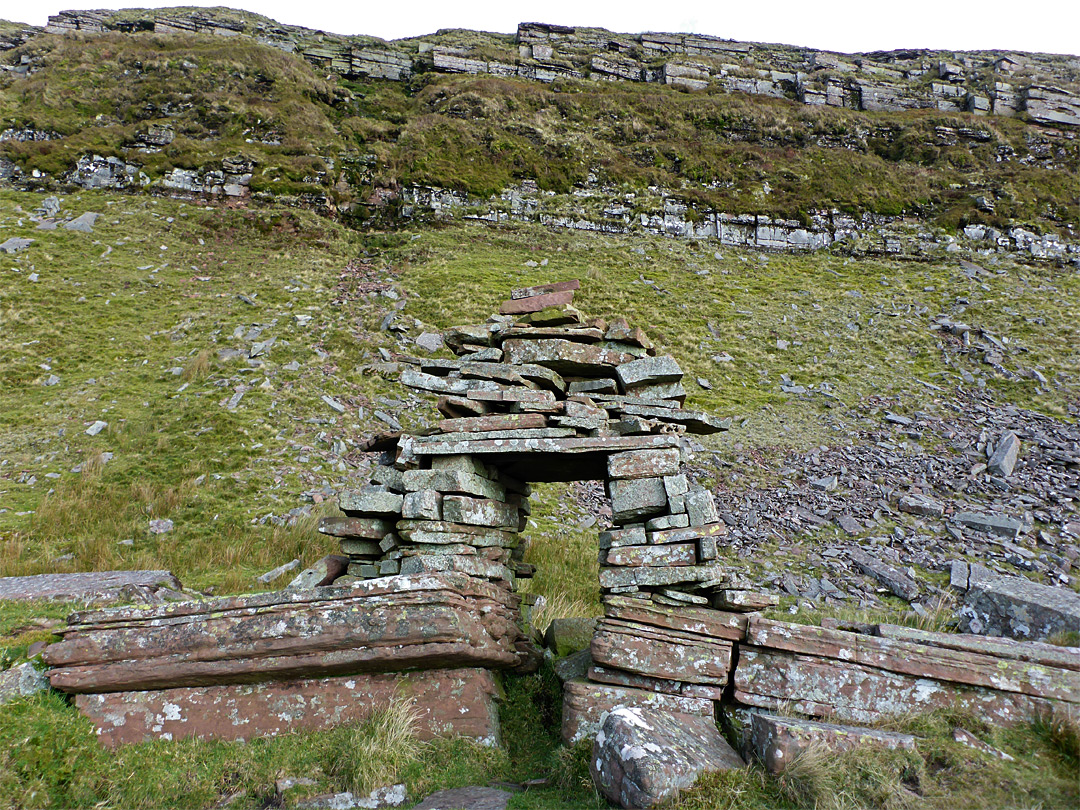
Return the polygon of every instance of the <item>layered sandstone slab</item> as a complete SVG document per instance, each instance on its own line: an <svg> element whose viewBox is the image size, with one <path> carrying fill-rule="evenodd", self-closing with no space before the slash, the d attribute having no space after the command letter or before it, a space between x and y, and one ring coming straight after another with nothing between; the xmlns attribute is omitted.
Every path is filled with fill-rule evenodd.
<svg viewBox="0 0 1080 810"><path fill-rule="evenodd" d="M457 573L385 577L342 587L328 587L181 603L151 609L123 608L73 614L61 640L44 650L43 660L54 668L48 675L54 688L72 693L107 692L243 683L369 672L473 666L510 669L520 662L514 646L523 639L517 624L517 597L488 582Z"/></svg>
<svg viewBox="0 0 1080 810"><path fill-rule="evenodd" d="M418 737L462 735L492 746L498 742L497 687L491 672L481 668L429 670L410 673L372 673L343 677L295 680L251 685L243 684L174 688L156 691L132 691L76 696L76 707L93 723L100 742L107 747L162 739L201 738L221 740L245 740L302 730L318 730L363 720L395 699L412 699L419 714Z"/></svg>
<svg viewBox="0 0 1080 810"><path fill-rule="evenodd" d="M577 680L564 683L563 700L562 737L564 744L573 745L583 739L595 737L600 728L602 715L618 707L646 707L668 712L693 715L710 719L714 716L712 700L707 699L659 693L642 689L600 684Z"/></svg>

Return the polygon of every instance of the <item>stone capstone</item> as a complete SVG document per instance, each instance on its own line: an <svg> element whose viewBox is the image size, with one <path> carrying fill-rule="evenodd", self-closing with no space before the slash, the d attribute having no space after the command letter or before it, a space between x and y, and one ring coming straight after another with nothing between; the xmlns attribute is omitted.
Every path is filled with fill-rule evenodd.
<svg viewBox="0 0 1080 810"><path fill-rule="evenodd" d="M590 770L595 787L610 801L624 808L649 808L675 797L679 791L691 787L701 774L743 767L744 763L719 732L711 718L677 714L643 707L620 707L608 712L594 741Z"/></svg>

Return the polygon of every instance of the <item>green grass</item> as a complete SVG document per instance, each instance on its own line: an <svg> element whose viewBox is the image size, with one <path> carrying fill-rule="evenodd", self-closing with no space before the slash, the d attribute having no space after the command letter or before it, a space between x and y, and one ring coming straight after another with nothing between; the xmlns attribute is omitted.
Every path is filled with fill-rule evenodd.
<svg viewBox="0 0 1080 810"><path fill-rule="evenodd" d="M36 230L27 217L44 195L0 191L0 228L36 241L0 264L0 575L113 568L170 568L190 587L228 593L256 590L255 576L296 556L310 564L336 547L313 529L322 505L290 527L259 521L309 504L305 495L365 483L368 458L330 450L386 428L372 414L380 406L399 411L408 428L436 418L430 400L411 400L376 350L413 351L378 325L404 299L398 319L411 334L487 318L515 286L580 277L579 307L590 316L623 316L642 327L687 371L688 405L735 418L737 430L705 441L712 451L773 459L786 450L844 441L854 418L847 410L873 393L898 397L911 411L944 408L949 400L916 380L952 389L967 370L1003 399L1061 416L1076 401L1080 371L1075 341L1080 278L1003 258L986 278L971 282L954 263L848 259L827 252L796 256L747 252L698 242L553 232L536 226L419 228L390 233L359 233L308 212L274 207L242 210L100 192L64 196L65 213L102 212L93 234ZM380 748L378 729L371 725L248 743L156 743L107 752L98 747L88 724L62 696L50 695L0 707L0 806L153 806L163 794L176 806L205 807L238 792L237 807L266 805L279 775L316 775L313 792L372 784L365 745ZM588 752L558 747L558 693L548 669L534 676L506 677L502 715L506 751L489 751L459 740L422 746L390 763L415 797L441 787L550 776L552 787L515 795L514 808L599 806L587 779ZM1074 750L1071 726L1049 719L1034 730L968 729L1017 756L1017 764L985 763L927 720L932 746L911 762L927 806L945 806L949 796L987 796L987 807L1015 806L1027 790L1031 806L1057 807L1076 796L1064 783ZM539 570L523 588L548 600L547 616L598 613L594 532L568 486L537 486L527 557ZM1038 367L1055 385L1000 380L974 360L946 354L928 320L941 311L985 328L1023 350L1006 358L1007 367ZM753 769L706 780L684 803L689 807L813 806L814 801ZM0 604L0 656L7 667L52 634L46 620L63 618L71 605ZM875 783L891 759L841 769L844 789L865 806L894 806L891 783ZM221 349L245 350L272 337L277 339L258 367L219 356ZM831 396L783 394L781 374L801 384L829 382ZM174 531L152 536L148 521L169 517ZM320 400L326 393L347 406L339 415ZM84 429L98 418L110 425L93 438ZM843 617L898 621L897 612ZM235 409L225 407L239 385L246 391ZM722 351L734 357L729 364L709 360Z"/></svg>

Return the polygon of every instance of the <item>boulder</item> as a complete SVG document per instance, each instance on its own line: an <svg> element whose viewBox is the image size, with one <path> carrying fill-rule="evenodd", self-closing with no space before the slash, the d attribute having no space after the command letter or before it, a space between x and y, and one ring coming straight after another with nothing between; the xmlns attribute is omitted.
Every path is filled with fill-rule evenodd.
<svg viewBox="0 0 1080 810"><path fill-rule="evenodd" d="M604 714L619 706L649 707L668 712L694 715L709 719L713 718L713 702L709 699L672 695L635 688L594 683L582 680L567 680L563 687L562 741L571 746L581 740L595 737L599 730Z"/></svg>
<svg viewBox="0 0 1080 810"><path fill-rule="evenodd" d="M1011 431L1005 431L987 464L987 467L990 473L1006 478L1012 474L1019 455L1020 441L1016 434Z"/></svg>
<svg viewBox="0 0 1080 810"><path fill-rule="evenodd" d="M971 565L969 571L966 592L958 613L962 630L974 634L1007 637L1026 640L1043 640L1062 631L1074 631L1080 628L1080 595L1069 589L1046 586L1018 576L1007 576L995 574L978 565ZM953 578L954 583L962 579L958 576Z"/></svg>
<svg viewBox="0 0 1080 810"><path fill-rule="evenodd" d="M701 774L743 767L744 763L719 732L711 718L673 713L638 707L619 707L608 713L594 742L590 770L595 787L610 801L624 808L649 808L675 797L679 791L691 787Z"/></svg>

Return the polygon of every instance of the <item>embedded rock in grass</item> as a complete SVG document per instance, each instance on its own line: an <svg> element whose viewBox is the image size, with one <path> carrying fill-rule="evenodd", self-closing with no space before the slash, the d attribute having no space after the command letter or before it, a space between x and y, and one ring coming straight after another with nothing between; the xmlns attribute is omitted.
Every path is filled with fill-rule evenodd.
<svg viewBox="0 0 1080 810"><path fill-rule="evenodd" d="M513 793L492 787L470 786L466 787L441 790L430 795L411 810L506 810Z"/></svg>
<svg viewBox="0 0 1080 810"><path fill-rule="evenodd" d="M46 574L18 577L0 577L0 600L24 600L47 599L85 602L89 604L99 604L118 600L124 587L130 585L142 586L153 589L164 588L178 591L182 589L180 581L169 571L101 571L95 572L64 574Z"/></svg>
<svg viewBox="0 0 1080 810"><path fill-rule="evenodd" d="M681 790L691 787L701 774L744 767L744 763L719 732L711 718L672 713L643 708L619 707L608 713L594 742L590 771L595 786L609 800L624 808L649 808L672 798Z"/></svg>
<svg viewBox="0 0 1080 810"><path fill-rule="evenodd" d="M781 773L803 753L813 747L823 746L831 752L838 752L873 747L895 750L899 749L914 750L916 738L911 735L814 721L799 718L775 716L754 712L751 717L751 747L757 759L772 773Z"/></svg>
<svg viewBox="0 0 1080 810"><path fill-rule="evenodd" d="M0 705L20 697L29 696L49 689L49 682L46 676L37 670L32 663L27 662L0 672Z"/></svg>

